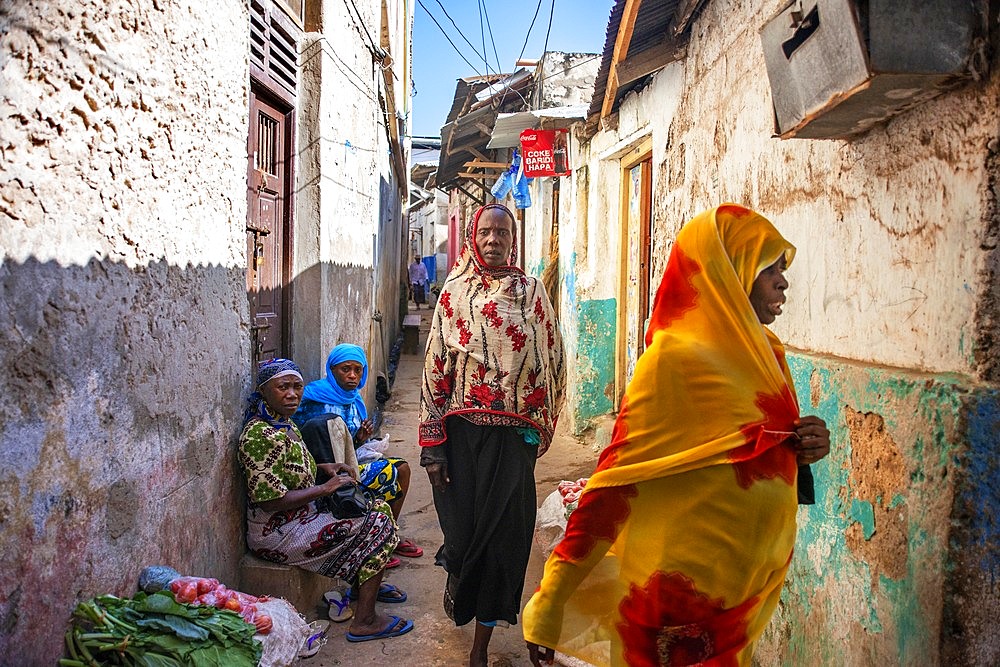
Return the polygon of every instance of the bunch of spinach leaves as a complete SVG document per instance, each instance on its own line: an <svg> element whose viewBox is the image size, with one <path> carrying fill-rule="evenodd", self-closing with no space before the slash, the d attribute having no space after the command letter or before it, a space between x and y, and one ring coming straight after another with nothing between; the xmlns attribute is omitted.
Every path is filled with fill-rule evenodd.
<svg viewBox="0 0 1000 667"><path fill-rule="evenodd" d="M253 639L255 628L233 612L209 606L194 606L178 604L170 591L160 591L153 594L138 593L132 598L120 598L109 595L100 596L79 604L74 613L74 624L66 634L68 657L59 661L65 667L94 667L100 665L131 665L145 667L257 667L263 647Z"/></svg>

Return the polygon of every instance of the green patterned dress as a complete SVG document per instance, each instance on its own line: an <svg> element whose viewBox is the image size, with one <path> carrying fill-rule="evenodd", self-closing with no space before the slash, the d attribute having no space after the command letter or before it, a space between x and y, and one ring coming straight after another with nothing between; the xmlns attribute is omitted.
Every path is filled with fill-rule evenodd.
<svg viewBox="0 0 1000 667"><path fill-rule="evenodd" d="M257 504L283 497L288 491L308 488L315 485L316 464L303 443L298 428L279 429L257 417L247 422L240 437L239 459L246 478L249 501L247 516L247 540L249 548L256 556L273 562L296 566L359 585L384 568L399 540L396 527L387 504L381 500L376 501L367 515L358 518L341 519L317 510L313 502L288 511L266 512Z"/></svg>

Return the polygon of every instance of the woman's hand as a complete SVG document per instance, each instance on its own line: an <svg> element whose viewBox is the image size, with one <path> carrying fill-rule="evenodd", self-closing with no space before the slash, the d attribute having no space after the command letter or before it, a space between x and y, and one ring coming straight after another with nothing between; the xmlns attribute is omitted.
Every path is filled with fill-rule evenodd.
<svg viewBox="0 0 1000 667"><path fill-rule="evenodd" d="M353 478L348 474L336 474L319 487L324 492L320 495L329 495L333 493L339 488L348 484L353 484L354 482Z"/></svg>
<svg viewBox="0 0 1000 667"><path fill-rule="evenodd" d="M337 476L343 473L349 475L352 480L356 482L358 481L357 471L355 468L344 463L334 463L329 465L330 473L331 476Z"/></svg>
<svg viewBox="0 0 1000 667"><path fill-rule="evenodd" d="M356 444L361 445L369 439L373 433L373 424L372 419L366 418L361 423L353 438Z"/></svg>
<svg viewBox="0 0 1000 667"><path fill-rule="evenodd" d="M441 492L445 491L448 483L450 483L450 478L448 475L448 467L446 462L428 464L425 468L431 485L436 489Z"/></svg>
<svg viewBox="0 0 1000 667"><path fill-rule="evenodd" d="M529 653L529 658L532 665L536 667L541 667L542 663L550 665L554 663L554 657L555 651L551 648L538 645L530 642L526 642Z"/></svg>
<svg viewBox="0 0 1000 667"><path fill-rule="evenodd" d="M797 464L806 465L815 463L827 456L830 450L830 433L824 420L816 416L806 416L801 418L794 423L794 429L799 441L795 445L797 453Z"/></svg>

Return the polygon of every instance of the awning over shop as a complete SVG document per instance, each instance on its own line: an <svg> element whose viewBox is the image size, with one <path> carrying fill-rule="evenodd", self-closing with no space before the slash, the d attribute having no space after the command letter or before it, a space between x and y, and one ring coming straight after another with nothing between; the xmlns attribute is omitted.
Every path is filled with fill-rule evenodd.
<svg viewBox="0 0 1000 667"><path fill-rule="evenodd" d="M574 123L583 120L587 117L588 105L585 104L503 114L499 114L495 122L487 148L494 149L518 146L520 133L526 129L555 129L568 127Z"/></svg>

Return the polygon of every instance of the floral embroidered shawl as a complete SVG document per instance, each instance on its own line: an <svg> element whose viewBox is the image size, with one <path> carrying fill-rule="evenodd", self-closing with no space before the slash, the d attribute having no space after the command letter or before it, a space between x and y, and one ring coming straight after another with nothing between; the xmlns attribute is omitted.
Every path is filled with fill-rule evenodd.
<svg viewBox="0 0 1000 667"><path fill-rule="evenodd" d="M557 322L543 285L513 265L516 257L516 232L508 266L490 267L481 258L475 244L476 232L481 213L492 208L503 210L513 219L509 210L496 203L479 208L467 230L463 251L444 284L436 306L427 343L421 396L419 438L421 446L436 446L446 441L445 417L459 415L479 425L502 425L535 428L542 437L537 456L542 456L549 446L562 402L565 376L562 341Z"/></svg>
<svg viewBox="0 0 1000 667"><path fill-rule="evenodd" d="M696 216L679 232L657 295L646 338L648 349L639 359L612 434L561 541L547 561L541 585L523 612L525 640L554 648L597 665L750 665L754 645L777 604L795 541L797 455L787 441L799 412L782 345L757 319L748 297L756 276L783 255L790 264L795 250L766 219L747 209L729 203Z"/></svg>

